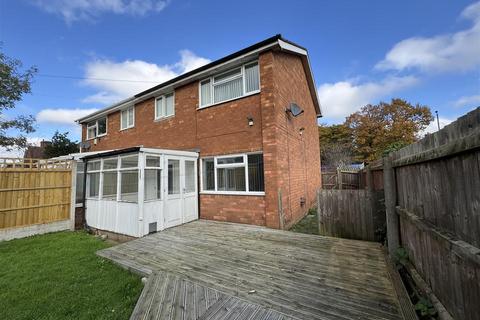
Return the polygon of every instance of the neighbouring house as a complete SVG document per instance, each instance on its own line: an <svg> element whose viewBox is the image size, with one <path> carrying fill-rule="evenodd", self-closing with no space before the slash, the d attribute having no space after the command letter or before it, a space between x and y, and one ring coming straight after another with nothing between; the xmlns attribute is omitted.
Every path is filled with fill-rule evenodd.
<svg viewBox="0 0 480 320"><path fill-rule="evenodd" d="M50 145L52 143L49 141L42 140L39 146L32 145L27 147L27 148L24 153L24 158L44 159L46 158L44 154L44 153L46 146Z"/></svg>
<svg viewBox="0 0 480 320"><path fill-rule="evenodd" d="M277 35L139 93L134 96L77 120L82 126L82 154L76 155L85 161L85 199L87 223L95 228L138 236L198 218L252 224L276 228L287 228L304 216L310 207L314 206L316 191L321 183L317 120L321 115L320 105L306 49ZM121 226L141 221L139 228L128 232ZM129 203L138 203L137 207L124 207Z"/></svg>

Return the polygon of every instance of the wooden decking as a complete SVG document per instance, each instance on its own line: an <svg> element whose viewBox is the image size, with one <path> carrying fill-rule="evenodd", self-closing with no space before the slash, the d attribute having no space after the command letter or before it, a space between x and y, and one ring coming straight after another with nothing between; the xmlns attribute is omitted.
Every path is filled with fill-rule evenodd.
<svg viewBox="0 0 480 320"><path fill-rule="evenodd" d="M142 319L349 319L401 319L397 297L392 285L380 245L367 242L308 235L244 225L200 220L110 248L97 253L135 271L145 274L152 274L132 317ZM209 292L216 295L214 300Z"/></svg>

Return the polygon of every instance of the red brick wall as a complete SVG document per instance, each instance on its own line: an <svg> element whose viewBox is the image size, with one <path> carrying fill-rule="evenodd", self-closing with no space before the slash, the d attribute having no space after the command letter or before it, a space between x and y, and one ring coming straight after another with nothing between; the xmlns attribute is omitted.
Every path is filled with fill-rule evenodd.
<svg viewBox="0 0 480 320"><path fill-rule="evenodd" d="M202 212L201 217L207 219L259 225L265 225L265 202L263 196L247 196L225 195L202 195L201 198Z"/></svg>
<svg viewBox="0 0 480 320"><path fill-rule="evenodd" d="M265 173L265 196L250 196L200 195L200 218L264 225L274 228L279 228L278 203L278 190L282 191L282 205L288 225L299 219L313 203L314 191L320 184L318 136L316 125L315 112L300 59L292 55L270 51L260 55L259 60L261 83L261 93L229 102L198 110L198 81L175 89L175 116L164 120L154 121L154 98L150 99L135 105L135 127L120 132L120 112L116 112L108 116L107 135L97 139L97 144L91 146L91 151L139 146L181 150L200 149L200 157L263 150ZM286 118L284 109L292 100L305 109L305 113L297 119ZM300 207L299 202L302 195L308 199L305 207ZM250 127L247 120L248 116L254 118L254 125ZM305 127L305 135L299 136L299 127ZM82 131L82 139L85 139L86 130L85 125Z"/></svg>
<svg viewBox="0 0 480 320"><path fill-rule="evenodd" d="M320 153L318 139L318 129L316 112L306 78L305 70L300 57L281 52L275 52L273 58L273 65L275 85L275 104L277 160L277 177L278 183L277 187L282 191L282 207L287 227L302 218L311 207L315 205L316 191L321 184L320 163ZM300 106L305 112L299 116L294 117L284 111L293 102ZM301 205L301 197L306 199L305 205ZM303 127L303 134L299 133Z"/></svg>

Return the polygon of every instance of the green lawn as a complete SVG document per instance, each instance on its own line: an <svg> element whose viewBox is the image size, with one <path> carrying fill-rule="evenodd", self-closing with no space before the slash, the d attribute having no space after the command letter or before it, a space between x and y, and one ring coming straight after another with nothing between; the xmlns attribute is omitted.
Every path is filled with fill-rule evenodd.
<svg viewBox="0 0 480 320"><path fill-rule="evenodd" d="M318 225L317 211L316 208L312 208L305 217L293 226L290 229L290 231L309 234L319 234Z"/></svg>
<svg viewBox="0 0 480 320"><path fill-rule="evenodd" d="M109 244L95 237L83 232L60 232L5 242L0 242L0 319L128 319L134 307L143 286L139 277L94 254L97 250L108 247Z"/></svg>

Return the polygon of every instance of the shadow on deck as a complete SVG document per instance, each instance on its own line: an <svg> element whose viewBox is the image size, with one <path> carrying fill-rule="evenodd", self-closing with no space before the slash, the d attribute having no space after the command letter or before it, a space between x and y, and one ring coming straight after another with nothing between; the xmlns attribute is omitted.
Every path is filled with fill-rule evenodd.
<svg viewBox="0 0 480 320"><path fill-rule="evenodd" d="M99 251L98 254L138 273L151 276L132 315L133 319L328 319L401 319L398 300L388 272L381 246L375 243L302 234L247 225L199 220L110 248Z"/></svg>

